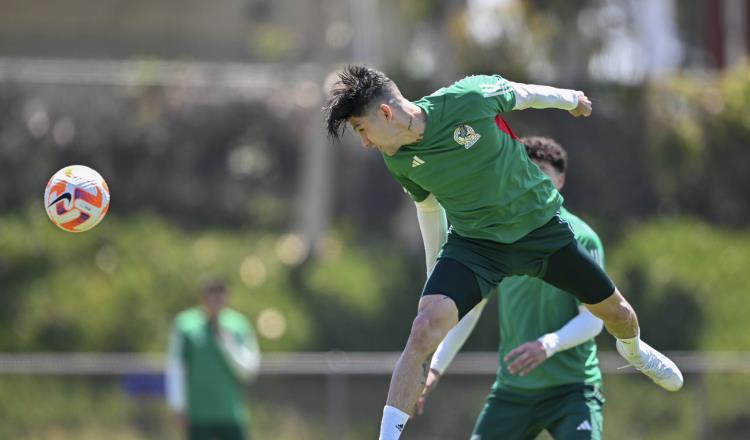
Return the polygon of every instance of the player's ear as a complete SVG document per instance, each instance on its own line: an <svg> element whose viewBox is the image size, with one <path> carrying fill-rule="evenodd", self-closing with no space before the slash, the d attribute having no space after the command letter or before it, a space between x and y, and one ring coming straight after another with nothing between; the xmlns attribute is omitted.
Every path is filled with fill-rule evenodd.
<svg viewBox="0 0 750 440"><path fill-rule="evenodd" d="M383 117L388 121L392 120L393 116L393 109L388 105L384 103L383 103L379 105L378 110L379 115Z"/></svg>

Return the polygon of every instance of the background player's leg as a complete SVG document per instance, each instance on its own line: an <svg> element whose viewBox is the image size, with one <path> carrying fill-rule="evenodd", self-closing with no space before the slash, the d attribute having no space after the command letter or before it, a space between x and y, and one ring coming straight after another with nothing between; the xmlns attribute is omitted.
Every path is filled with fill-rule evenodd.
<svg viewBox="0 0 750 440"><path fill-rule="evenodd" d="M237 423L227 423L229 424L224 424L217 428L216 433L215 440L247 440L248 436L247 436L244 428L241 424Z"/></svg>
<svg viewBox="0 0 750 440"><path fill-rule="evenodd" d="M599 389L588 386L582 387L569 386L551 391L550 396L546 401L545 407L540 410L545 427L555 440L601 440L603 429L603 407L604 399Z"/></svg>
<svg viewBox="0 0 750 440"><path fill-rule="evenodd" d="M541 432L541 428L534 428L532 425L535 415L534 407L537 400L526 395L514 393L510 391L493 389L488 397L487 401L474 426L471 439L489 440L494 439L534 439Z"/></svg>
<svg viewBox="0 0 750 440"><path fill-rule="evenodd" d="M211 440L212 434L213 434L210 426L205 425L201 424L191 423L190 422L188 430L188 440Z"/></svg>

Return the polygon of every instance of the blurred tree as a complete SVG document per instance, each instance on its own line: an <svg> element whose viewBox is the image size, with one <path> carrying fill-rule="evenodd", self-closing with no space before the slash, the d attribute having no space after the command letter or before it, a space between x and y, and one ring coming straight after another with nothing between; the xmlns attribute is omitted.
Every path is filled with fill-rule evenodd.
<svg viewBox="0 0 750 440"><path fill-rule="evenodd" d="M683 75L662 83L653 84L648 95L651 116L648 127L652 140L649 146L649 172L659 199L659 212L668 213L681 212L699 216L714 222L736 226L749 224L750 210L746 189L750 184L750 154L746 147L750 141L750 121L745 108L750 96L750 67L743 66L714 76L693 76Z"/></svg>
<svg viewBox="0 0 750 440"><path fill-rule="evenodd" d="M131 89L106 87L95 93L88 87L61 92L58 87L38 88L31 92L20 86L4 85L0 87L0 110L5 116L0 124L0 171L4 184L0 186L0 205L5 209L16 209L39 197L48 178L58 169L72 163L84 163L96 169L104 176L112 190L112 213L127 215L137 212L154 211L167 215L184 225L215 224L250 225L262 220L251 202L261 197L292 198L296 187L298 145L303 142L301 128L292 124L294 102L284 103L285 116L275 115L265 100L224 97L216 101L217 94L205 95L194 89L168 88L148 85ZM285 227L290 219L277 217L276 227ZM67 137L61 138L65 125L69 127Z"/></svg>
<svg viewBox="0 0 750 440"><path fill-rule="evenodd" d="M746 323L744 312L750 305L750 301L744 293L748 275L744 269L750 262L750 236L747 231L719 230L702 221L684 218L663 218L630 229L623 241L608 254L608 271L624 293L634 304L638 310L644 340L653 342L664 349L731 350L747 347L750 343L750 334L743 330Z"/></svg>

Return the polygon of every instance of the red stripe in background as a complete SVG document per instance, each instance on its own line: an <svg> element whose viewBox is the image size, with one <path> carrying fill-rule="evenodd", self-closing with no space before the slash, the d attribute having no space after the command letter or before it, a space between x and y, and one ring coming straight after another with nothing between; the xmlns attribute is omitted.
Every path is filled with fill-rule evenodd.
<svg viewBox="0 0 750 440"><path fill-rule="evenodd" d="M511 128L505 120L499 115L497 115L495 119L496 124L500 130L504 132L509 135L512 139L518 139L518 138L512 130Z"/></svg>

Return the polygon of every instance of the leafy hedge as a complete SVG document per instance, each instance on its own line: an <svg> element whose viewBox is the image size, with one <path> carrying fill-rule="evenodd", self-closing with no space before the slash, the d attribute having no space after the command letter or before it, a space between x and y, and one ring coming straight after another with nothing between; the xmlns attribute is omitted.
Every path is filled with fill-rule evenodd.
<svg viewBox="0 0 750 440"><path fill-rule="evenodd" d="M625 234L622 242L609 253L609 270L623 292L638 307L645 338L666 349L731 350L746 350L750 345L750 326L746 318L746 311L750 309L750 296L746 295L750 282L750 231L719 229L703 222L687 218L664 218L635 228Z"/></svg>
<svg viewBox="0 0 750 440"><path fill-rule="evenodd" d="M750 99L750 66L744 65L714 76L700 75L681 75L651 86L649 94L650 172L654 186L660 197L661 212L681 212L729 225L747 225L750 212L746 190L750 184L750 153L746 147L750 142L750 115L747 111L747 103Z"/></svg>
<svg viewBox="0 0 750 440"><path fill-rule="evenodd" d="M110 216L93 230L82 234L72 234L59 230L46 219L43 209L35 206L21 212L0 218L0 282L3 293L0 297L0 351L160 351L164 349L172 318L179 310L193 305L199 300L196 288L201 278L209 274L226 277L231 289L231 305L255 321L263 350L274 351L353 349L370 347L384 349L383 340L367 341L355 332L340 330L356 328L367 334L383 329L386 333L405 329L409 321L393 314L386 306L390 301L416 303L416 292L408 301L400 300L403 291L416 289L411 283L421 283L423 274L413 278L407 276L409 264L398 250L377 245L359 248L341 234L332 233L321 245L320 258L306 260L302 243L296 236L255 230L187 230L154 216L143 215L126 219ZM404 323L393 326L390 320Z"/></svg>

